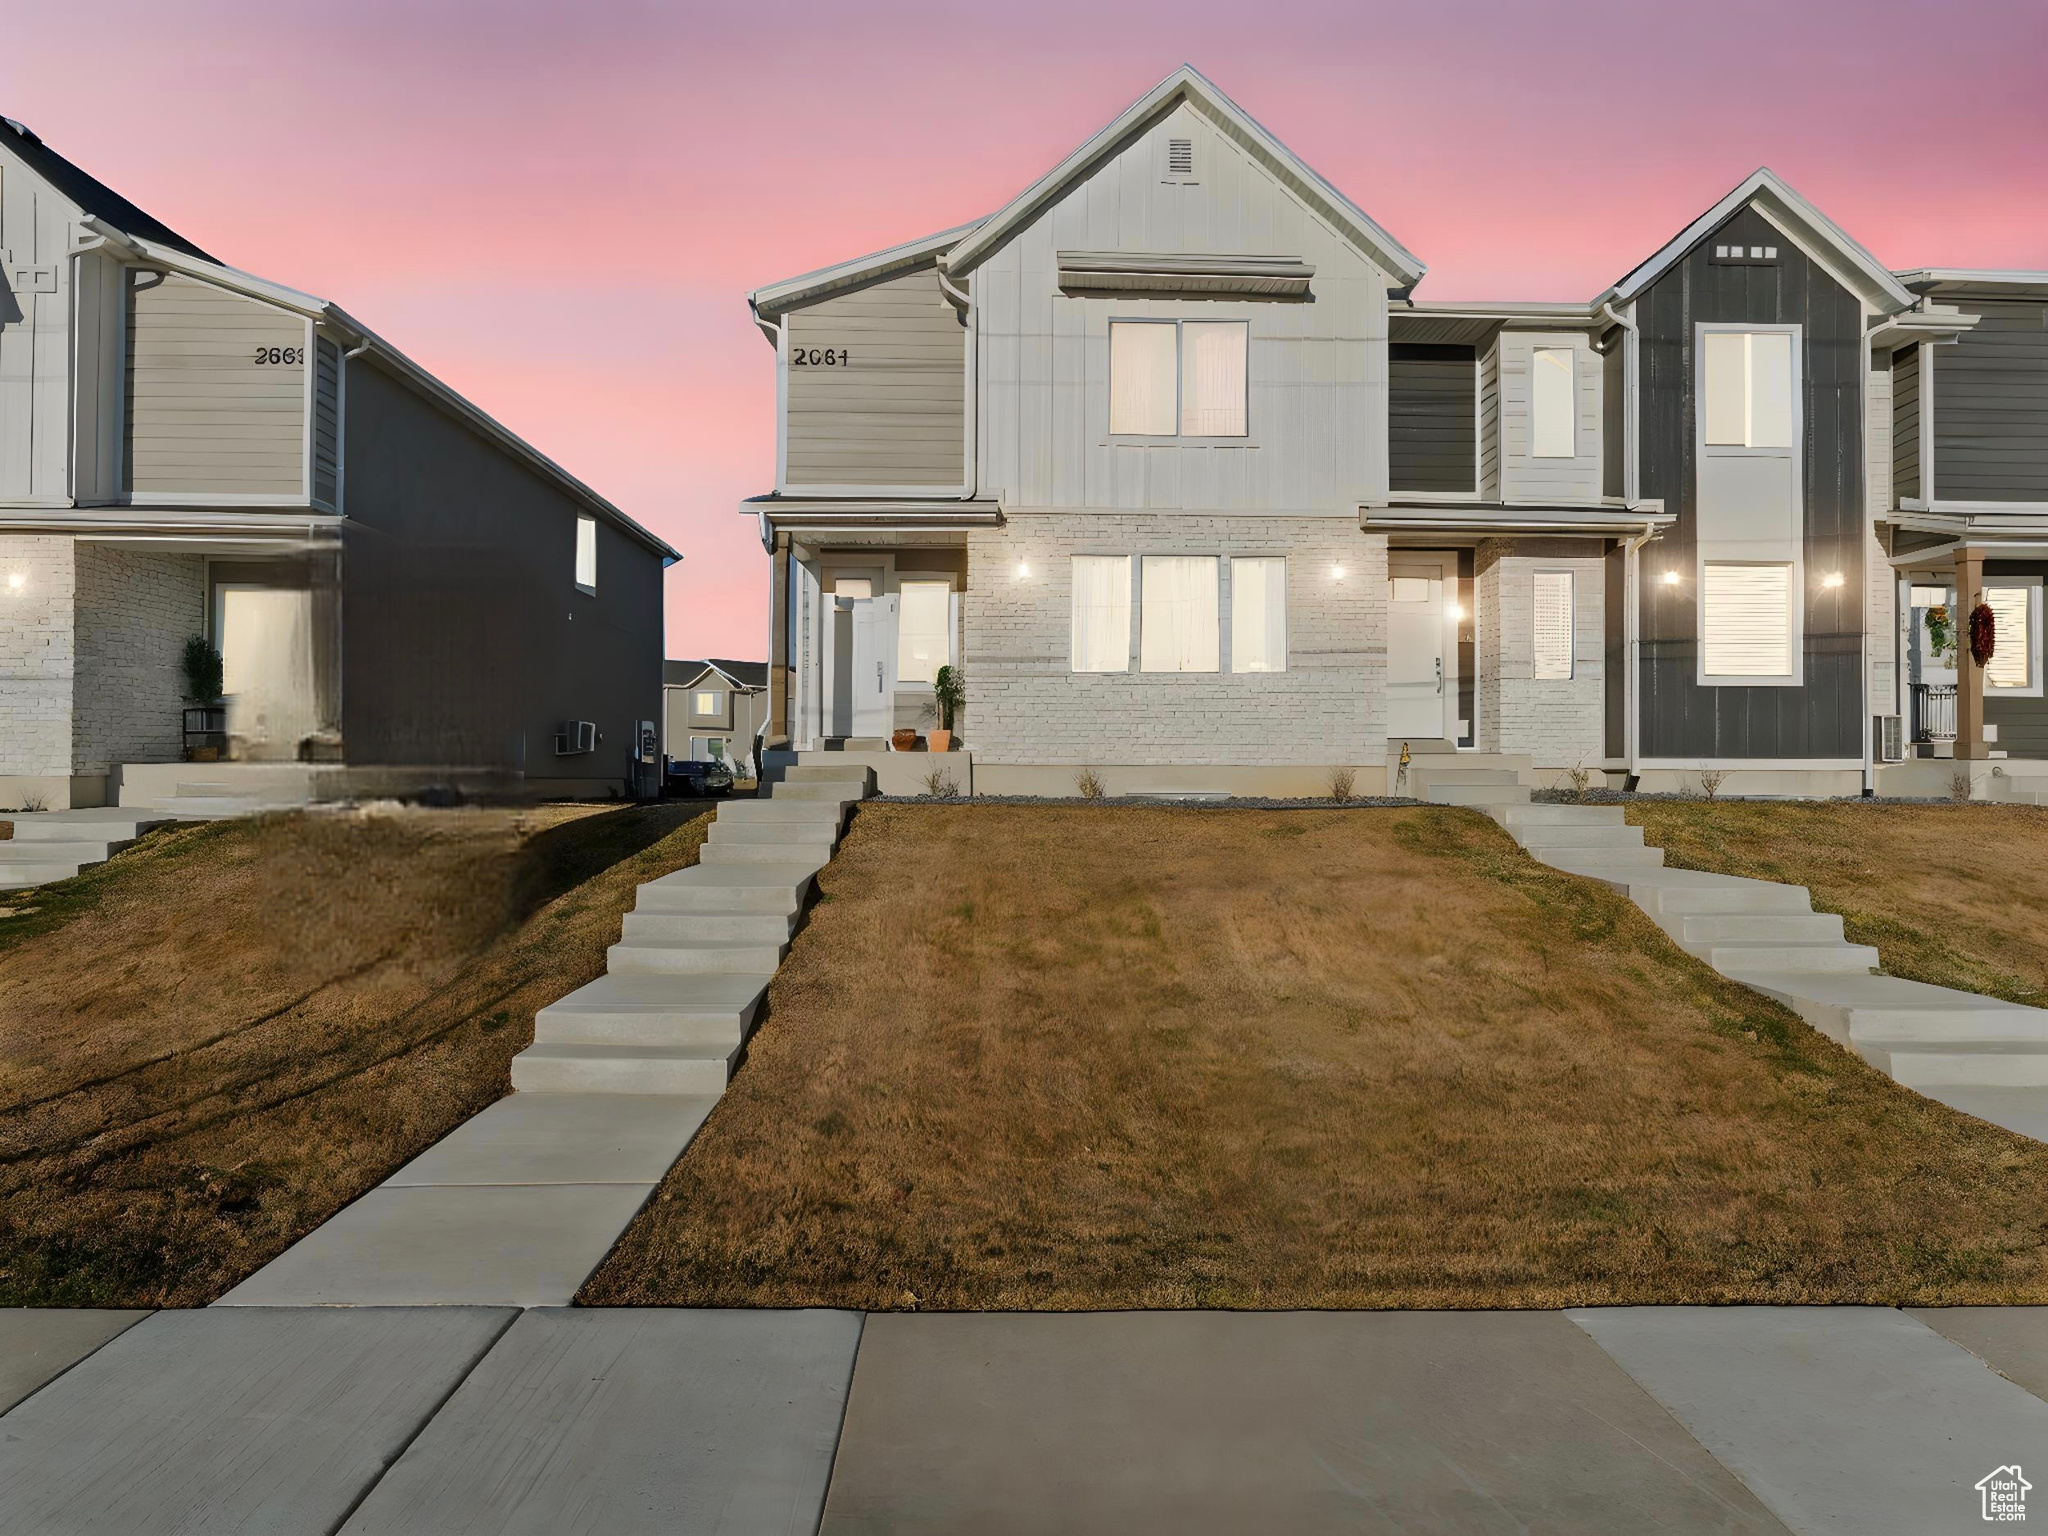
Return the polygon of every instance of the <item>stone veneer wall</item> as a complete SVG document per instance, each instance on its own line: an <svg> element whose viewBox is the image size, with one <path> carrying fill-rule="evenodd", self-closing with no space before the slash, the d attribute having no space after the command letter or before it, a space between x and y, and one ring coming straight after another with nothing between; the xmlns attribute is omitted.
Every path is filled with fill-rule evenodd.
<svg viewBox="0 0 2048 1536"><path fill-rule="evenodd" d="M72 685L75 660L74 623L75 572L72 540L62 535L0 535L0 777L68 776L71 760Z"/></svg>
<svg viewBox="0 0 2048 1536"><path fill-rule="evenodd" d="M1139 512L1013 513L1004 528L970 534L964 626L968 721L978 763L1094 765L1304 765L1379 764L1385 755L1386 540L1361 533L1349 517L1224 516ZM1222 671L1195 675L1138 672L1135 643L1130 672L1076 674L1071 669L1071 556L1080 554L1211 554L1222 557ZM1282 673L1236 674L1229 671L1230 555L1280 555L1287 558L1289 661Z"/></svg>
<svg viewBox="0 0 2048 1536"><path fill-rule="evenodd" d="M1537 768L1568 768L1582 761L1596 767L1604 757L1604 565L1596 546L1580 539L1484 541L1476 552L1480 732L1479 745L1486 751L1528 754ZM1533 576L1537 570L1568 570L1574 574L1574 675L1569 679L1537 681L1533 676Z"/></svg>
<svg viewBox="0 0 2048 1536"><path fill-rule="evenodd" d="M204 556L133 551L83 543L76 549L76 655L71 734L71 772L97 775L122 762L176 762L182 751L183 647L190 636L204 632L208 574Z"/></svg>

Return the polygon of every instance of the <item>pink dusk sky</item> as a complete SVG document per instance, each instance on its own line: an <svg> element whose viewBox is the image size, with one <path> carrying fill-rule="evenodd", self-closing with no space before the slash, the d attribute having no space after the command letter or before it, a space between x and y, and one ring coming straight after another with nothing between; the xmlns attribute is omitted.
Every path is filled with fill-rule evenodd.
<svg viewBox="0 0 2048 1536"><path fill-rule="evenodd" d="M1160 4L751 4L184 0L177 4L16 7L0 62L0 110L226 262L337 301L685 553L668 575L668 655L764 655L767 563L739 501L773 486L773 357L743 303L753 286L976 218L998 207L1184 60L1194 64L1430 265L1421 297L1584 300L1621 275L1761 163L1783 175L1889 264L2048 268L2048 0L1957 0L1944 4L1729 0L1703 5L1438 0L1434 3Z"/></svg>

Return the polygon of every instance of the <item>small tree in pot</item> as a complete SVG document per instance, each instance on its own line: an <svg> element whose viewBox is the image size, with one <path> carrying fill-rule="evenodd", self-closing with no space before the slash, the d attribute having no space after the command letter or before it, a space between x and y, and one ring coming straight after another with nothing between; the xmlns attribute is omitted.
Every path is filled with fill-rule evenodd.
<svg viewBox="0 0 2048 1536"><path fill-rule="evenodd" d="M187 706L183 718L187 758L194 761L213 761L219 759L225 727L222 705L224 689L224 666L221 654L203 635L193 635L186 641L181 660Z"/></svg>
<svg viewBox="0 0 2048 1536"><path fill-rule="evenodd" d="M959 668L948 665L938 667L933 686L933 701L925 709L926 718L937 720L937 728L928 732L928 745L932 752L950 751L956 712L964 702L964 679Z"/></svg>

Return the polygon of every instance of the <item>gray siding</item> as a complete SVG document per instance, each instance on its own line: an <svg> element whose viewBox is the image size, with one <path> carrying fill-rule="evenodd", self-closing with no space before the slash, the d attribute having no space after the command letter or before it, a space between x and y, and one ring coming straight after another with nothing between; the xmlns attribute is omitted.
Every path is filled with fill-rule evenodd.
<svg viewBox="0 0 2048 1536"><path fill-rule="evenodd" d="M342 359L339 346L323 337L316 340L313 414L312 499L331 507L335 506L339 485L339 439Z"/></svg>
<svg viewBox="0 0 2048 1536"><path fill-rule="evenodd" d="M1920 349L1916 344L1894 353L1892 369L1892 416L1893 474L1895 493L1901 498L1918 498L1921 494Z"/></svg>
<svg viewBox="0 0 2048 1536"><path fill-rule="evenodd" d="M304 319L256 300L176 274L137 274L131 281L128 324L127 404L124 443L125 487L132 494L214 494L299 500L305 496L304 436L308 369L305 362L255 362L258 350L289 349L302 358L309 337Z"/></svg>
<svg viewBox="0 0 2048 1536"><path fill-rule="evenodd" d="M600 792L629 773L634 722L661 719L662 576L660 556L607 521L597 521L597 594L585 595L574 586L577 502L373 365L359 361L349 369L345 438L348 510L343 597L343 729L351 765L452 765L519 769L531 779L578 778ZM566 718L596 721L603 738L595 754L557 758L553 733Z"/></svg>
<svg viewBox="0 0 2048 1536"><path fill-rule="evenodd" d="M790 314L787 380L787 483L791 486L959 486L964 482L965 330L959 313L943 295L934 270L927 268L839 295Z"/></svg>
<svg viewBox="0 0 2048 1536"><path fill-rule="evenodd" d="M1650 758L1860 758L1865 731L1860 660L1864 541L1861 391L1862 316L1858 301L1751 209L1744 207L1709 234L1637 301L1641 336L1642 495L1661 498L1679 522L1643 554L1642 628L1642 750ZM1807 581L1802 685L1701 687L1696 683L1697 619L1693 572L1697 533L1693 383L1695 322L1803 325L1803 453L1804 558ZM1708 261L1712 241L1776 244L1786 257L1775 265L1729 266ZM1837 597L1817 597L1817 580L1823 572L1842 572L1846 582ZM1653 579L1663 568L1679 569L1688 578L1674 587Z"/></svg>
<svg viewBox="0 0 2048 1536"><path fill-rule="evenodd" d="M1607 349L1601 356L1601 493L1609 498L1625 495L1625 388L1627 333L1616 327L1601 337L1601 345Z"/></svg>
<svg viewBox="0 0 2048 1536"><path fill-rule="evenodd" d="M2017 758L2048 759L2048 698L2001 695L1987 690L1985 696L1985 719L1987 724L1997 727L1996 747ZM2021 576L2048 577L2048 563L2031 562L1986 561L1985 576Z"/></svg>
<svg viewBox="0 0 2048 1536"><path fill-rule="evenodd" d="M1953 344L1934 347L1934 494L1941 501L2048 501L2048 304L2033 302L1968 302L1957 306L1982 318Z"/></svg>
<svg viewBox="0 0 2048 1536"><path fill-rule="evenodd" d="M1390 489L1397 492L1470 493L1476 489L1476 356L1472 346L1397 344L1389 345L1389 407L1388 442Z"/></svg>

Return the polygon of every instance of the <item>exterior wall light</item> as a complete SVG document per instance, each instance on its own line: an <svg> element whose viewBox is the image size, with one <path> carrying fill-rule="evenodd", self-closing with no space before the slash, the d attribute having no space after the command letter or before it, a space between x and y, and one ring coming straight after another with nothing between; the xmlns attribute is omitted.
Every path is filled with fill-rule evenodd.
<svg viewBox="0 0 2048 1536"><path fill-rule="evenodd" d="M1450 611L1452 620L1457 623L1463 623L1467 616L1467 612L1462 604L1453 604Z"/></svg>
<svg viewBox="0 0 2048 1536"><path fill-rule="evenodd" d="M1030 568L1028 562L1023 561L1019 561L1016 570L1017 579L1027 579L1030 575Z"/></svg>
<svg viewBox="0 0 2048 1536"><path fill-rule="evenodd" d="M9 573L7 577L7 587L12 591L20 591L25 587L27 578L24 572L17 571Z"/></svg>
<svg viewBox="0 0 2048 1536"><path fill-rule="evenodd" d="M1331 565L1330 571L1331 579L1341 581L1346 578L1346 567L1340 563Z"/></svg>
<svg viewBox="0 0 2048 1536"><path fill-rule="evenodd" d="M1662 581L1665 586L1676 586L1680 584L1681 577L1677 569L1668 569L1663 573Z"/></svg>
<svg viewBox="0 0 2048 1536"><path fill-rule="evenodd" d="M1822 577L1821 585L1827 589L1836 589L1842 587L1845 581L1844 575L1839 572L1829 572Z"/></svg>

